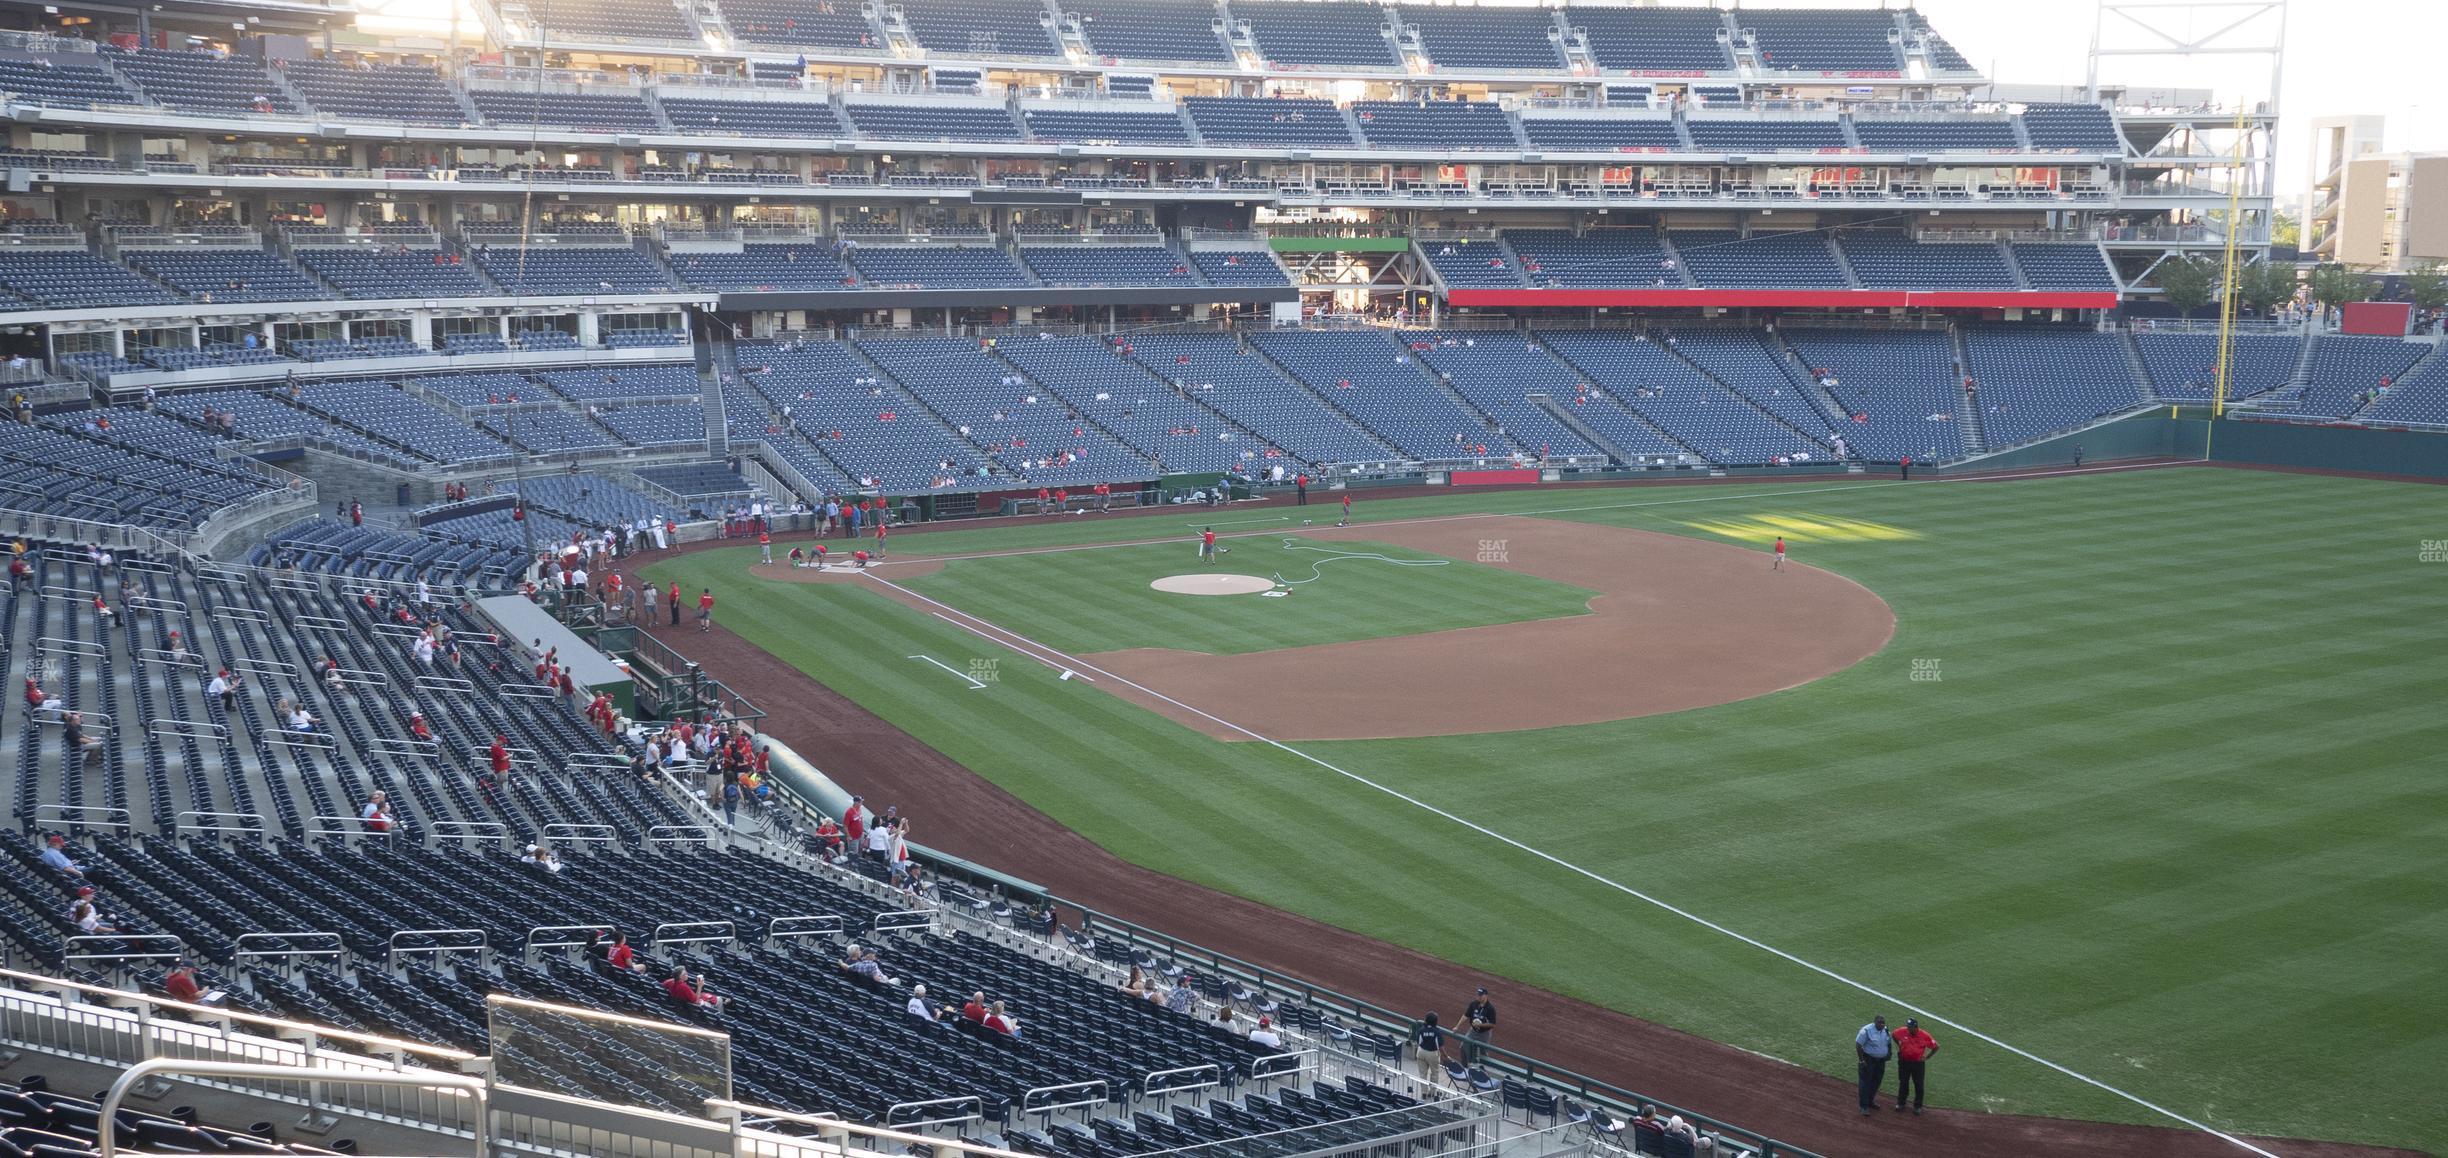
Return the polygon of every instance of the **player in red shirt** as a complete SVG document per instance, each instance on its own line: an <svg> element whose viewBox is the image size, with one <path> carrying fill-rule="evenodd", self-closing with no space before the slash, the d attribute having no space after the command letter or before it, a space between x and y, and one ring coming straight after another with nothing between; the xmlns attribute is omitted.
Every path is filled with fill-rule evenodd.
<svg viewBox="0 0 2448 1158"><path fill-rule="evenodd" d="M1216 559L1217 554L1216 541L1216 535L1210 526L1204 530L1200 538L1199 557L1202 562L1212 564Z"/></svg>
<svg viewBox="0 0 2448 1158"><path fill-rule="evenodd" d="M681 591L678 583L674 581L669 584L667 595L667 602L669 609L670 625L675 627L680 625L683 612L681 598Z"/></svg>
<svg viewBox="0 0 2448 1158"><path fill-rule="evenodd" d="M758 542L760 547L761 563L769 565L773 562L770 533L760 530L758 534Z"/></svg>
<svg viewBox="0 0 2448 1158"><path fill-rule="evenodd" d="M1782 537L1778 536L1775 540L1773 550L1772 570L1781 571L1786 555L1786 544Z"/></svg>
<svg viewBox="0 0 2448 1158"><path fill-rule="evenodd" d="M715 600L711 593L709 588L701 589L701 594L698 601L698 617L701 632L709 631L712 619Z"/></svg>
<svg viewBox="0 0 2448 1158"><path fill-rule="evenodd" d="M886 542L888 534L888 525L880 519L875 523L874 534L874 557L879 560L883 559L886 554Z"/></svg>
<svg viewBox="0 0 2448 1158"><path fill-rule="evenodd" d="M1347 490L1341 497L1342 514L1337 526L1346 526L1350 525L1352 498Z"/></svg>
<svg viewBox="0 0 2448 1158"><path fill-rule="evenodd" d="M1052 498L1051 491L1047 488L1041 487L1037 494L1041 514L1049 515L1053 513L1051 506Z"/></svg>

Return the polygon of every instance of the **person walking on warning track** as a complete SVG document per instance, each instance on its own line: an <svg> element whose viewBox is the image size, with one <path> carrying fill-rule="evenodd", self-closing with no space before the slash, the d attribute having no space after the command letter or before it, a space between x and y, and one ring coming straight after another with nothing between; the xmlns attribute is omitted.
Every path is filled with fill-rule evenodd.
<svg viewBox="0 0 2448 1158"><path fill-rule="evenodd" d="M671 581L666 595L669 609L670 626L675 627L681 626L683 613L682 596L678 581Z"/></svg>
<svg viewBox="0 0 2448 1158"><path fill-rule="evenodd" d="M1350 524L1352 499L1347 490L1341 497L1341 517L1336 526L1346 527Z"/></svg>
<svg viewBox="0 0 2448 1158"><path fill-rule="evenodd" d="M1887 1061L1894 1051L1895 1043L1882 1014L1856 1032L1855 1042L1857 1057L1858 1099L1859 1113L1866 1116L1873 1113L1877 1096L1883 1082Z"/></svg>
<svg viewBox="0 0 2448 1158"><path fill-rule="evenodd" d="M1898 1111L1906 1110L1906 1090L1910 1090L1911 1112L1919 1116L1923 1111L1927 1059L1937 1051L1938 1044L1932 1035L1921 1029L1916 1018L1908 1018L1903 1027L1892 1031L1899 1078L1896 1107Z"/></svg>
<svg viewBox="0 0 2448 1158"><path fill-rule="evenodd" d="M697 616L701 632L709 631L713 617L715 600L711 593L710 588L702 589L698 602Z"/></svg>
<svg viewBox="0 0 2448 1158"><path fill-rule="evenodd" d="M1786 547L1785 540L1779 535L1774 541L1772 571L1781 571L1783 563L1786 557Z"/></svg>
<svg viewBox="0 0 2448 1158"><path fill-rule="evenodd" d="M1296 475L1295 481L1296 485L1296 505L1305 506L1307 501L1308 476L1303 472Z"/></svg>
<svg viewBox="0 0 2448 1158"><path fill-rule="evenodd" d="M1211 564L1215 561L1217 552L1216 543L1216 536L1211 526L1201 533L1199 545L1199 558L1201 562Z"/></svg>

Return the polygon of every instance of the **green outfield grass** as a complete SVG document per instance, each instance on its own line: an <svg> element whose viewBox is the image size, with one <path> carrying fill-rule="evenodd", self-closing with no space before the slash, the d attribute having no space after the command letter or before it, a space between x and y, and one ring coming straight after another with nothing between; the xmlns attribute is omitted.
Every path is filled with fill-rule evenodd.
<svg viewBox="0 0 2448 1158"><path fill-rule="evenodd" d="M991 617L1000 616L1042 643L1081 654L1144 646L1229 654L1585 614L1593 591L1466 561L1413 568L1360 559L1319 565L1322 553L1286 550L1277 536L1220 543L1228 551L1213 567L1197 563L1192 542L1118 546L1106 549L958 560L907 585L945 603ZM1365 582L1302 584L1295 599L1213 598L1155 591L1151 581L1180 574L1229 573L1300 580L1335 569L1352 576L1365 569ZM1335 553L1372 553L1403 560L1438 560L1439 556L1380 543L1340 542L1329 545Z"/></svg>
<svg viewBox="0 0 2448 1158"><path fill-rule="evenodd" d="M1697 712L1488 738L1299 744L1302 751L2158 1103L2228 1129L2448 1149L2448 914L2438 852L2448 840L2448 563L2417 563L2422 540L2448 539L2448 493L2432 486L2190 468L2037 481L1537 491L1359 503L1360 521L1486 509L1759 542L1777 526L1829 525L1851 538L1795 537L1795 558L1865 582L1900 618L1891 646L1856 668L1794 690ZM975 635L852 587L750 582L746 552L724 550L657 565L652 574L718 590L728 624L1120 855L1170 873L1837 1075L1850 1075L1849 1033L1888 1005L1270 746L1220 743L1023 660L1003 663L1001 683L977 694L908 655L989 656ZM1934 1099L1951 1106L2153 1123L2149 1112L1940 1026L1949 1047L1931 1073ZM897 557L1151 536L1148 520L1073 520L894 541ZM1252 855L1249 833L1265 832L1286 855Z"/></svg>

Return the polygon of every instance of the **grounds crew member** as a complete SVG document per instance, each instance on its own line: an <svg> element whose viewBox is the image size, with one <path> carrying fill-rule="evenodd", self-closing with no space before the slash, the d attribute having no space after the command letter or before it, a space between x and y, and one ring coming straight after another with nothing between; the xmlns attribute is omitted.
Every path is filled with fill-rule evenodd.
<svg viewBox="0 0 2448 1158"><path fill-rule="evenodd" d="M1896 1106L1897 1111L1906 1110L1906 1090L1911 1090L1911 1111L1917 1115L1922 1114L1927 1059L1938 1050L1938 1042L1919 1026L1917 1018L1908 1018L1902 1027L1893 1031L1899 1081Z"/></svg>

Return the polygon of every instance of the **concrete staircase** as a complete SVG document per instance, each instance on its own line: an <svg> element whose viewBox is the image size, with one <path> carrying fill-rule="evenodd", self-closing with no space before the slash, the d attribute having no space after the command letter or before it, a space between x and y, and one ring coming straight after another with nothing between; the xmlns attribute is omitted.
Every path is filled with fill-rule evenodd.
<svg viewBox="0 0 2448 1158"><path fill-rule="evenodd" d="M2122 330L2119 334L2121 347L2138 384L2145 402L2154 404L2161 401L2155 383L2139 350L2137 342L2131 330Z"/></svg>

